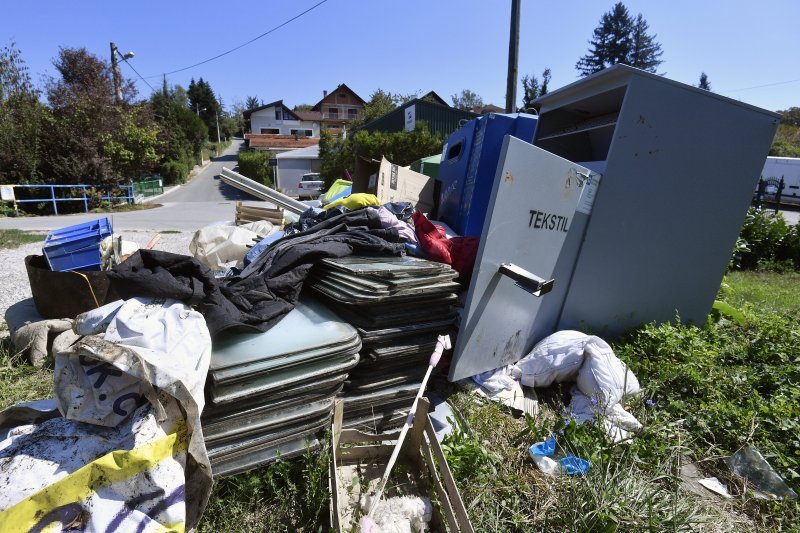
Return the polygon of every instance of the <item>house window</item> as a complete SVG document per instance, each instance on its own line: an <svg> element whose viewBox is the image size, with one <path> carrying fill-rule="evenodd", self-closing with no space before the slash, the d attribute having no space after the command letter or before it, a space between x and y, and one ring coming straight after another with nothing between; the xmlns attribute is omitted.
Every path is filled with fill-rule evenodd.
<svg viewBox="0 0 800 533"><path fill-rule="evenodd" d="M327 127L328 130L334 130L339 129L339 125L333 124L328 124Z"/></svg>
<svg viewBox="0 0 800 533"><path fill-rule="evenodd" d="M308 129L291 129L290 132L291 135L303 136L308 137L312 137L313 135L313 131Z"/></svg>
<svg viewBox="0 0 800 533"><path fill-rule="evenodd" d="M356 109L351 109L353 108L349 109L348 110L348 118L351 119L356 119L358 116L358 110Z"/></svg>
<svg viewBox="0 0 800 533"><path fill-rule="evenodd" d="M329 118L334 119L338 119L339 111L339 109L334 107L330 107L328 108Z"/></svg>
<svg viewBox="0 0 800 533"><path fill-rule="evenodd" d="M276 107L275 110L275 116L276 120L281 120L282 118L282 110L280 107Z"/></svg>
<svg viewBox="0 0 800 533"><path fill-rule="evenodd" d="M259 133L264 134L277 135L280 133L278 128L261 128Z"/></svg>

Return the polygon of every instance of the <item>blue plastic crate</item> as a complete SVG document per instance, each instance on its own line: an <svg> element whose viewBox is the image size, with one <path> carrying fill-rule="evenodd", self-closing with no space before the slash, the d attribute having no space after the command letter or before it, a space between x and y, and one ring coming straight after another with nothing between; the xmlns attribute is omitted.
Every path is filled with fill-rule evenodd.
<svg viewBox="0 0 800 533"><path fill-rule="evenodd" d="M101 265L100 242L113 233L110 222L107 217L93 221L62 228L49 233L43 246L43 252L52 271L80 270L100 270Z"/></svg>

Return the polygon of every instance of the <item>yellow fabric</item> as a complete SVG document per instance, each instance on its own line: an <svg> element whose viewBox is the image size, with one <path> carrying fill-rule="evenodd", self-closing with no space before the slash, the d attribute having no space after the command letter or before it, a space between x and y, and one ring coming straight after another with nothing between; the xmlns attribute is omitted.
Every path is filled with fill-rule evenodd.
<svg viewBox="0 0 800 533"><path fill-rule="evenodd" d="M187 449L187 437L185 425L181 425L177 431L133 450L117 450L109 453L86 465L0 513L0 523L5 531L9 531L8 527L12 527L17 531L29 531L44 514L70 503L84 501L98 489L127 479L146 471L158 463L174 455ZM184 532L184 524L170 524L164 531L176 531L180 533Z"/></svg>
<svg viewBox="0 0 800 533"><path fill-rule="evenodd" d="M362 193L356 193L335 201L324 207L325 210L336 206L341 205L351 210L355 210L362 207L373 206L377 206L381 205L380 202L376 196L372 194Z"/></svg>
<svg viewBox="0 0 800 533"><path fill-rule="evenodd" d="M320 197L320 201L324 203L330 198L335 197L343 191L352 186L352 182L343 179L339 179L331 185L327 191Z"/></svg>

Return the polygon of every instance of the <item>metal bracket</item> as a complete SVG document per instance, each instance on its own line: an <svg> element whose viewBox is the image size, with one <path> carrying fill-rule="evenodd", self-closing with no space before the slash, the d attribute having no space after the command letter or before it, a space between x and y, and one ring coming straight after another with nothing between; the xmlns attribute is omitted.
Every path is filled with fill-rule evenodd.
<svg viewBox="0 0 800 533"><path fill-rule="evenodd" d="M522 268L510 263L502 263L498 270L499 273L508 277L515 281L517 286L537 297L541 297L553 289L555 279L545 280Z"/></svg>

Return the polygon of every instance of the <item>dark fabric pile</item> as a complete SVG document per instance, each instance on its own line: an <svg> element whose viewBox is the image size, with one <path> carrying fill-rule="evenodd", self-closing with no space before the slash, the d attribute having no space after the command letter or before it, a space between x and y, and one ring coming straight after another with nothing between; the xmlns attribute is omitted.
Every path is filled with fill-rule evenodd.
<svg viewBox="0 0 800 533"><path fill-rule="evenodd" d="M355 252L364 254L400 255L404 248L396 229L381 229L381 223L374 211L362 209L322 220L309 229L282 238L243 270L238 276L217 281L210 269L191 257L142 249L108 273L112 286L123 299L139 296L179 299L195 307L204 315L212 338L226 331L251 332L264 332L293 309L309 271L320 259L344 257Z"/></svg>

